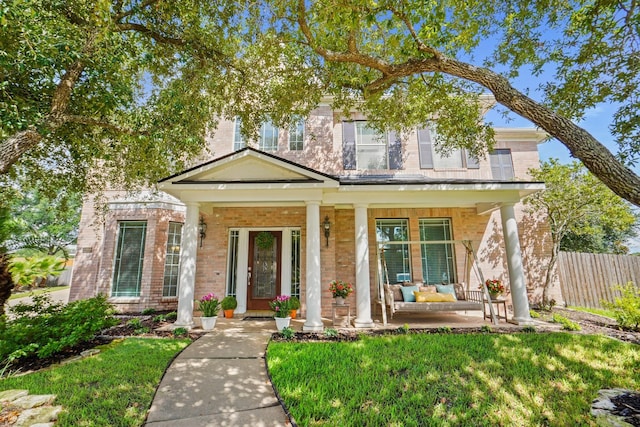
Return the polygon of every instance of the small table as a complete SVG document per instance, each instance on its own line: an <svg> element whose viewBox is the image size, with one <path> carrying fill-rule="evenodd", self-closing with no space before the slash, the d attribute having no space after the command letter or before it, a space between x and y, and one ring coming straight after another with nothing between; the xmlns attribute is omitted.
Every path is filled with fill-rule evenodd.
<svg viewBox="0 0 640 427"><path fill-rule="evenodd" d="M332 306L332 320L333 326L343 326L342 324L338 325L336 325L336 321L338 312L341 308L346 310L347 322L347 327L350 327L351 323L350 322L350 304L347 303L343 304L337 304L333 303Z"/></svg>
<svg viewBox="0 0 640 427"><path fill-rule="evenodd" d="M483 314L485 319L491 319L491 311L486 308L488 303L494 304L496 311L496 316L498 320L503 319L507 322L507 316L506 299L501 297L489 300L483 299ZM500 316L500 306L502 306L504 311L504 316Z"/></svg>

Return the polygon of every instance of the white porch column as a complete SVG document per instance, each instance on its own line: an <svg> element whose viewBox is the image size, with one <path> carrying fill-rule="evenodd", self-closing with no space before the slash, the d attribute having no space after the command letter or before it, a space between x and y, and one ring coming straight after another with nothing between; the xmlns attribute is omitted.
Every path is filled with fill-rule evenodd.
<svg viewBox="0 0 640 427"><path fill-rule="evenodd" d="M517 224L514 209L514 204L502 204L500 210L507 258L507 262L514 313L513 321L518 324L528 324L532 323L530 316L528 299L522 260L521 250L519 241Z"/></svg>
<svg viewBox="0 0 640 427"><path fill-rule="evenodd" d="M321 314L321 296L322 298L321 286L320 225L320 201L308 201L306 204L306 320L303 327L303 331L323 331L323 324Z"/></svg>
<svg viewBox="0 0 640 427"><path fill-rule="evenodd" d="M183 231L181 255L180 256L180 271L177 319L174 325L178 327L192 328L194 324L193 320L194 298L197 247L198 237L199 204L191 202L186 204L186 216Z"/></svg>
<svg viewBox="0 0 640 427"><path fill-rule="evenodd" d="M371 315L370 279L369 258L368 225L368 218L367 211L368 205L364 204L359 204L354 206L355 210L355 238L356 282L356 318L354 322L355 327L360 328L370 328L374 326Z"/></svg>

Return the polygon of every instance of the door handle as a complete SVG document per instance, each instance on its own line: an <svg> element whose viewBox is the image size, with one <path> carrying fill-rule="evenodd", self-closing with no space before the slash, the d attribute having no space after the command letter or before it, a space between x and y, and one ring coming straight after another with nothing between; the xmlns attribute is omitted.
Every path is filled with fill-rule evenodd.
<svg viewBox="0 0 640 427"><path fill-rule="evenodd" d="M247 276L247 285L250 286L251 282L251 271L248 271Z"/></svg>

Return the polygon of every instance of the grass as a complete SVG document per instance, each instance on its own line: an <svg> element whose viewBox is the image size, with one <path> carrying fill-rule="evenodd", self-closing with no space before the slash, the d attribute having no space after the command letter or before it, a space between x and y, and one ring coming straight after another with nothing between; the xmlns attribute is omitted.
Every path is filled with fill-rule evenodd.
<svg viewBox="0 0 640 427"><path fill-rule="evenodd" d="M355 425L380 426L435 426L468 425L478 426L595 425L589 413L590 404L600 388L618 387L640 389L640 352L637 346L600 336L562 333L528 334L486 334L413 334L363 338L357 342L314 343L273 342L269 344L267 357L269 369L275 386L297 423L306 426L332 426Z"/></svg>
<svg viewBox="0 0 640 427"><path fill-rule="evenodd" d="M175 355L188 345L189 340L129 338L104 347L98 355L64 365L58 365L49 369L21 376L0 380L0 391L10 389L27 389L32 394L57 394L55 404L63 406L65 410L59 417L55 427L70 426L141 426L153 399L155 391L166 368Z"/></svg>
<svg viewBox="0 0 640 427"><path fill-rule="evenodd" d="M585 312L602 316L607 317L615 320L614 313L610 310L599 308L591 308L583 307L571 306L567 308L569 308L573 310Z"/></svg>
<svg viewBox="0 0 640 427"><path fill-rule="evenodd" d="M30 296L39 295L45 293L62 290L69 288L67 284L66 286L58 286L54 287L38 288L31 290L20 292L15 293L10 296L9 300L12 300L20 298L24 298Z"/></svg>

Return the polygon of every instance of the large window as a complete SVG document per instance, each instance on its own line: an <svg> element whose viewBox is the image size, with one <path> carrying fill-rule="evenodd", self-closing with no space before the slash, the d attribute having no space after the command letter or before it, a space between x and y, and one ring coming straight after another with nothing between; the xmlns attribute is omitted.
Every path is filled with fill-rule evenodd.
<svg viewBox="0 0 640 427"><path fill-rule="evenodd" d="M163 297L173 297L177 296L177 292L179 280L180 255L182 231L182 223L170 222L169 225L164 268L163 293L162 292Z"/></svg>
<svg viewBox="0 0 640 427"><path fill-rule="evenodd" d="M292 124L289 130L289 150L296 151L303 150L304 144L305 132L304 134L305 124L304 119L299 119Z"/></svg>
<svg viewBox="0 0 640 427"><path fill-rule="evenodd" d="M441 284L456 283L456 278L454 248L452 238L450 219L423 219L419 220L420 240L426 242L434 242L421 244L421 249L423 276L423 282L430 284Z"/></svg>
<svg viewBox="0 0 640 427"><path fill-rule="evenodd" d="M122 221L118 223L119 229L116 250L112 288L111 296L116 297L136 297L140 295L140 289L143 265L147 221Z"/></svg>
<svg viewBox="0 0 640 427"><path fill-rule="evenodd" d="M246 146L246 142L241 132L241 126L242 122L240 118L236 118L235 121L234 129L233 146L234 151L240 150Z"/></svg>
<svg viewBox="0 0 640 427"><path fill-rule="evenodd" d="M411 274L409 248L408 244L397 244L384 244L384 257L386 268L385 275L388 275L388 279L391 283L398 282L412 281ZM380 219L376 221L376 237L378 243L393 242L404 242L408 241L408 219Z"/></svg>
<svg viewBox="0 0 640 427"><path fill-rule="evenodd" d="M385 134L380 134L379 132L368 126L367 122L360 121L356 123L356 153L357 169L375 169L373 170L387 169L387 140Z"/></svg>
<svg viewBox="0 0 640 427"><path fill-rule="evenodd" d="M258 148L263 151L277 151L278 145L278 128L274 126L271 122L266 122L261 125L260 134L258 142Z"/></svg>
<svg viewBox="0 0 640 427"><path fill-rule="evenodd" d="M419 149L420 167L426 169L461 169L465 168L472 169L479 169L479 164L478 160L470 156L466 150L458 148L451 150L445 155L438 152L435 148L435 141L438 137L432 128L423 128L417 130L417 134Z"/></svg>
<svg viewBox="0 0 640 427"><path fill-rule="evenodd" d="M512 180L514 177L514 172L511 154L511 149L496 149L489 155L493 179L502 180Z"/></svg>

